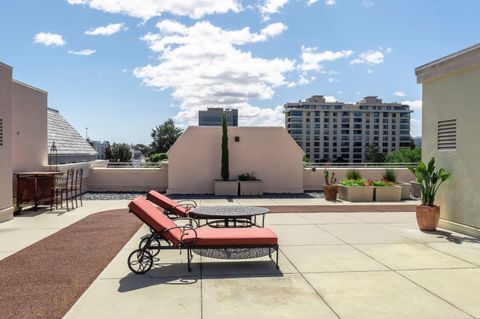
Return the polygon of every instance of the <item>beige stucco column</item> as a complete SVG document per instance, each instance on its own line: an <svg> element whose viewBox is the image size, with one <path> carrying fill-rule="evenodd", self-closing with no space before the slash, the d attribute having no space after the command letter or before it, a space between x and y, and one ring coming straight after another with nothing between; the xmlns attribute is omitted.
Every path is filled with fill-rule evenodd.
<svg viewBox="0 0 480 319"><path fill-rule="evenodd" d="M12 123L11 100L12 72L12 68L11 67L0 62L0 131L1 129L0 136L0 222L13 218L12 189L12 139L11 135Z"/></svg>

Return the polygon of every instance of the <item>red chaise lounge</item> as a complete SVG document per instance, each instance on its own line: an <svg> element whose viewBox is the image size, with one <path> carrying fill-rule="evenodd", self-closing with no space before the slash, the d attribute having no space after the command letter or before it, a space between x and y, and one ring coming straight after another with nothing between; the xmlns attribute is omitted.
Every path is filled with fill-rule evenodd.
<svg viewBox="0 0 480 319"><path fill-rule="evenodd" d="M193 200L185 201L175 201L164 195L156 191L151 190L147 195L147 199L158 206L164 209L164 214L168 215L170 218L183 217L188 217L189 210L196 207L197 203Z"/></svg>
<svg viewBox="0 0 480 319"><path fill-rule="evenodd" d="M271 230L267 228L210 228L206 227L198 228L194 228L190 225L178 226L170 219L165 215L159 214L157 209L149 201L142 197L136 197L129 205L130 212L134 214L146 224L155 232L154 236L149 236L146 243L140 248L132 252L128 258L128 267L135 273L142 274L150 270L153 265L153 256L157 254L159 250L166 249L187 249L187 260L188 270L191 271L191 267L192 249L211 249L234 248L267 248L271 251L276 251L276 266L278 270L278 239L275 233ZM153 242L158 236L164 239L171 245L167 246L154 245ZM151 252L158 250L155 254Z"/></svg>

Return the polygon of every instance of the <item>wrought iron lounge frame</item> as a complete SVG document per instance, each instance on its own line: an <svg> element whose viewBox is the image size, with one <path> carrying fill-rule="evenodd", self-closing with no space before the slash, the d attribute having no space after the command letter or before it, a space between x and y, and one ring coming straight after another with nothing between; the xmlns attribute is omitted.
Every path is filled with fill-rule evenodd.
<svg viewBox="0 0 480 319"><path fill-rule="evenodd" d="M153 257L157 255L162 249L169 250L187 250L187 263L188 271L192 272L191 261L193 257L192 249L247 249L262 248L269 249L269 257L272 258L272 251L276 253L275 263L276 269L279 269L279 244L265 245L195 245L197 237L197 233L190 223L182 226L177 226L165 229L160 233L153 231L151 227L152 234L145 237L140 241L139 249L136 250L131 253L128 258L128 265L131 271L138 274L143 274L149 271L153 265ZM182 232L179 245L174 245L162 235L173 229L180 229ZM141 265L140 269L133 269L131 257L135 258L136 253L137 263L140 258L140 262L146 262L145 266ZM186 235L186 231L192 231L195 235L195 237L187 242L184 242L184 236ZM163 240L168 243L168 246L152 245L154 240ZM196 219L185 217L182 219L197 223ZM141 217L135 214L140 219L149 226ZM147 239L146 243L142 246L142 242ZM158 251L152 254L150 251ZM132 209L128 211L132 214Z"/></svg>

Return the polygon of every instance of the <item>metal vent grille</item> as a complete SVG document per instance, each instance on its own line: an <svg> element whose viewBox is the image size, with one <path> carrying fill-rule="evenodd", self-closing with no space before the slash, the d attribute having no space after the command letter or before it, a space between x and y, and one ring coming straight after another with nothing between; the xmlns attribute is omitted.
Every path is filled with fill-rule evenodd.
<svg viewBox="0 0 480 319"><path fill-rule="evenodd" d="M0 119L0 146L3 146L3 119Z"/></svg>
<svg viewBox="0 0 480 319"><path fill-rule="evenodd" d="M457 126L456 119L452 119L450 120L438 121L437 145L439 150L456 150L456 130Z"/></svg>

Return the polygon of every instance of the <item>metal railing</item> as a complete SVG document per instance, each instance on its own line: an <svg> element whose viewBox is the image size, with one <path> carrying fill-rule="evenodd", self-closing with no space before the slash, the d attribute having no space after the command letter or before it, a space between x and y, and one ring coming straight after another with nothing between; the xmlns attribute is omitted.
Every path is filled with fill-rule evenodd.
<svg viewBox="0 0 480 319"><path fill-rule="evenodd" d="M145 162L141 163L133 162L108 162L107 167L108 168L159 168L162 164L162 162Z"/></svg>
<svg viewBox="0 0 480 319"><path fill-rule="evenodd" d="M404 162L400 163L381 162L375 163L370 162L360 163L348 163L344 162L340 163L306 163L305 161L304 166L306 168L328 168L332 167L339 168L407 168L408 166L412 166L416 167L418 163L413 162L413 163Z"/></svg>

